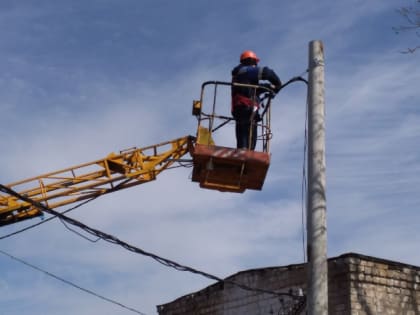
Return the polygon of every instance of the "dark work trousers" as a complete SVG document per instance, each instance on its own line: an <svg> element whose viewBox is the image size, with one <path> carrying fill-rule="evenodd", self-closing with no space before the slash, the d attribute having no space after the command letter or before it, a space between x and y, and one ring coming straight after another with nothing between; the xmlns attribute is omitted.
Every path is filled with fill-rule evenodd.
<svg viewBox="0 0 420 315"><path fill-rule="evenodd" d="M253 106L245 106L239 105L234 107L232 114L235 119L236 123L236 132L237 148L244 148L254 150L256 146L257 134L257 123L256 114L253 120Z"/></svg>

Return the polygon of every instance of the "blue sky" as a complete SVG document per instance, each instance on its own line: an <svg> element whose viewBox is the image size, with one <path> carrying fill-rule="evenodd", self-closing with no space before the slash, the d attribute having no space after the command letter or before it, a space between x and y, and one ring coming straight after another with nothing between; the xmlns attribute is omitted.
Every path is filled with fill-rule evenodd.
<svg viewBox="0 0 420 315"><path fill-rule="evenodd" d="M396 12L397 7L413 3L409 0L297 1L156 1L122 0L56 1L2 0L0 4L0 115L2 146L0 161L1 184L5 184L103 157L111 152L135 146L142 147L195 133L196 120L190 115L192 100L199 97L201 83L208 80L230 81L230 72L244 49L256 50L263 64L274 69L283 81L306 71L308 61L308 42L321 39L325 45L328 251L330 258L351 251L419 266L420 178L420 152L418 145L420 126L419 54L400 54L402 50L417 45L418 38L412 33L393 34L392 27L405 22ZM148 251L222 277L247 269L303 262L301 196L306 90L304 84L295 84L282 91L274 100L272 128L272 161L263 191L233 194L202 190L189 180L191 169L178 169L165 172L154 182L105 196L71 213L74 218ZM59 222L52 221L29 231L0 241L0 249L91 290L148 314L157 314L154 307L213 283L202 277L169 269L151 260L105 242L91 243L70 232ZM131 312L75 289L0 254L2 270L0 281L0 314L127 314ZM39 221L35 220L1 228L1 236ZM220 137L234 142L232 126L226 126Z"/></svg>

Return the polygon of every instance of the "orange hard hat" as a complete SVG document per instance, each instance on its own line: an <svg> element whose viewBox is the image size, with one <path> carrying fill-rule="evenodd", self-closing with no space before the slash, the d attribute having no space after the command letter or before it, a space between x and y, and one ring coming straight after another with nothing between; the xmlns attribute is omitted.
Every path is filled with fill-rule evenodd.
<svg viewBox="0 0 420 315"><path fill-rule="evenodd" d="M255 53L256 52L254 52L250 50L247 50L245 51L241 54L240 59L241 62L246 59L253 59L258 63L260 60Z"/></svg>

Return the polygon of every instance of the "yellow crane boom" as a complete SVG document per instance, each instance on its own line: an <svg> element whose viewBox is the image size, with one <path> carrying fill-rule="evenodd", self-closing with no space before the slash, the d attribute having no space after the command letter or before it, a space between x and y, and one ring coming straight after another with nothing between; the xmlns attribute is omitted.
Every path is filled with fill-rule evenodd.
<svg viewBox="0 0 420 315"><path fill-rule="evenodd" d="M218 85L231 88L232 82L208 81L202 84L200 100L194 100L192 113L198 120L197 137L187 136L170 141L142 148L133 148L116 153L112 153L102 159L5 185L17 194L9 195L7 189L0 193L0 226L11 224L42 215L42 211L28 201L34 201L52 209L62 206L87 200L115 191L131 187L154 180L159 173L168 168L187 153L191 155L191 162L193 167L191 181L199 183L201 188L230 192L243 193L246 189L261 190L270 164L269 141L271 137L270 124L270 104L272 97L272 91L263 86L257 85L240 85L250 88L267 90L268 94L261 101L261 105L264 109L261 120L257 122L257 127L261 129L260 139L262 144L262 151L247 150L216 145L212 139L212 134L234 118L218 115L216 111L216 93ZM213 97L204 98L204 89L209 86L214 86ZM214 104L204 104L205 99L212 99ZM221 123L215 128L216 121Z"/></svg>
<svg viewBox="0 0 420 315"><path fill-rule="evenodd" d="M154 180L159 173L168 168L191 150L194 138L190 136L186 136L174 140L142 148L133 148L116 153L112 153L102 159L53 172L5 185L22 195L41 203L50 208L55 208L89 199L112 192L148 182ZM13 196L0 194L0 226L11 224L42 215L42 211L34 207L30 203L20 200Z"/></svg>

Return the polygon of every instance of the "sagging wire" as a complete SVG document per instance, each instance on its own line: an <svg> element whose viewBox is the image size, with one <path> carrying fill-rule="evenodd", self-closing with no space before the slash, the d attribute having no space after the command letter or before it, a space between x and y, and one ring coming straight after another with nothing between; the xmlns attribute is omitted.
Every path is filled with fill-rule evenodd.
<svg viewBox="0 0 420 315"><path fill-rule="evenodd" d="M57 216L53 216L47 219L41 219L43 220L37 223L26 227L6 235L0 237L0 240L2 240L21 233L26 231L57 218ZM96 196L94 197L89 199L81 203L62 212L60 213L65 214L82 206L90 202L99 197L100 196Z"/></svg>
<svg viewBox="0 0 420 315"><path fill-rule="evenodd" d="M309 82L300 75L298 76L296 76L287 81L286 83L282 85L279 91L284 88L288 85L294 82L301 81L306 83L307 85L308 83ZM305 73L308 71L303 72Z"/></svg>
<svg viewBox="0 0 420 315"><path fill-rule="evenodd" d="M305 262L307 261L306 254L306 242L305 233L306 229L305 222L307 210L306 198L307 192L307 178L306 174L307 160L308 133L308 111L309 107L308 98L307 96L305 112L304 133L304 143L303 158L302 173L301 196L301 209L302 239L303 261ZM308 87L308 80L302 80L307 85ZM309 71L307 70L304 72L306 73Z"/></svg>
<svg viewBox="0 0 420 315"><path fill-rule="evenodd" d="M64 226L70 231L81 237L90 242L94 243L98 242L101 238L99 238L99 237L94 240L87 237L80 233L74 229L73 229L67 225L65 221L61 218L59 218L59 219Z"/></svg>
<svg viewBox="0 0 420 315"><path fill-rule="evenodd" d="M179 271L184 271L200 275L207 278L218 282L230 284L245 290L265 294L273 295L278 297L285 296L293 297L298 300L302 300L302 297L288 292L277 292L248 286L234 281L221 278L206 272L183 265L169 259L161 257L152 253L151 253L120 240L116 237L88 226L79 221L78 221L52 209L36 201L22 195L16 192L10 188L0 184L0 190L6 193L29 203L33 206L49 214L56 216L70 224L79 228L90 234L110 243L118 245L129 251L151 258L161 264Z"/></svg>
<svg viewBox="0 0 420 315"><path fill-rule="evenodd" d="M307 159L308 131L308 97L306 103L305 113L304 132L304 139L303 160L302 171L301 194L301 216L302 238L303 261L307 262L306 253L306 235L305 233L306 229L305 222L307 207L306 203L307 185L306 167L307 163ZM304 310L306 303L306 298L303 294L303 297L295 303L290 313L291 314L300 314ZM298 76L294 77L285 83L281 88L282 89L291 83L299 81L304 82L308 86L308 81L302 77L305 73L309 73L306 69L303 73Z"/></svg>
<svg viewBox="0 0 420 315"><path fill-rule="evenodd" d="M47 219L43 219L39 222L11 233L0 237L0 241L7 238L21 233L31 229L45 223L57 218L57 217L58 216L54 215L53 216ZM61 213L61 214L65 214L78 208L92 201L101 196L102 195L97 195L82 202L62 212ZM108 189L107 193L108 193L119 190L121 186L130 180L131 179L127 179L114 187L110 189ZM69 227L65 225L63 220L60 220L66 228L82 237L84 237L77 232L73 230L68 228ZM96 241L93 242L97 242L97 239Z"/></svg>
<svg viewBox="0 0 420 315"><path fill-rule="evenodd" d="M177 165L172 166L165 168L168 169L174 169L183 167L185 168L189 168L193 167L193 160L191 159L177 159L172 161L175 163L177 163Z"/></svg>
<svg viewBox="0 0 420 315"><path fill-rule="evenodd" d="M302 236L303 258L304 262L306 262L306 241L305 234L306 226L305 228L306 206L306 191L307 183L306 172L306 168L307 160L306 162L307 152L308 132L307 128L308 122L308 108L309 104L307 99L306 103L304 129L304 140L303 161L302 172L301 195L301 212ZM298 76L293 77L284 84L282 86L280 90L292 83L299 81L304 82L308 87L308 81L302 77L305 73L308 73L308 69L303 72Z"/></svg>
<svg viewBox="0 0 420 315"><path fill-rule="evenodd" d="M308 107L308 102L306 102L305 126L304 129L304 143L303 158L302 173L301 196L301 209L302 231L302 237L303 259L306 263L306 243L305 232L306 230L305 221L307 209L306 199L307 191L307 180L306 171L307 161L306 159L307 155L308 133L307 127Z"/></svg>
<svg viewBox="0 0 420 315"><path fill-rule="evenodd" d="M64 283L82 291L89 294L108 302L119 306L132 312L142 315L146 315L146 314L136 309L127 306L121 303L94 292L92 290L86 289L72 282L54 274L39 267L27 262L8 253L0 249L0 253L12 259L33 269L43 273L50 277L51 277Z"/></svg>

